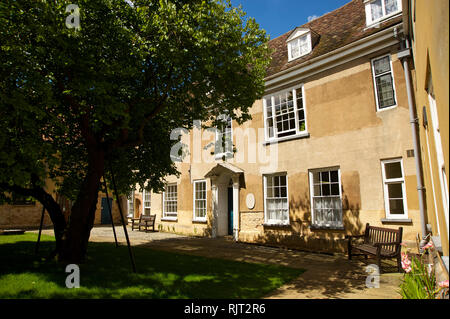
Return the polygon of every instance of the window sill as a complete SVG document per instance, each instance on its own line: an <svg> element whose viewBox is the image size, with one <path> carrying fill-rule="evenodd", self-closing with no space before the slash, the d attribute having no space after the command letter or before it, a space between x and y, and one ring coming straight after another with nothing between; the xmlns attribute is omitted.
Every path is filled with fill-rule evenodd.
<svg viewBox="0 0 450 319"><path fill-rule="evenodd" d="M339 226L329 225L331 226L323 225L311 225L308 227L312 230L345 230L344 226Z"/></svg>
<svg viewBox="0 0 450 319"><path fill-rule="evenodd" d="M204 224L208 223L207 222L206 218L205 220L194 219L193 221L192 219L192 223Z"/></svg>
<svg viewBox="0 0 450 319"><path fill-rule="evenodd" d="M397 108L398 105L396 104L394 105L382 108L379 108L377 105L377 113L378 113L390 110Z"/></svg>
<svg viewBox="0 0 450 319"><path fill-rule="evenodd" d="M163 217L165 218L161 218L161 221L173 222L177 222L178 220L178 218L177 218Z"/></svg>
<svg viewBox="0 0 450 319"><path fill-rule="evenodd" d="M264 146L267 145L274 144L286 141L294 140L296 139L309 138L310 136L311 135L307 132L303 132L295 135L284 137L272 140L262 142Z"/></svg>
<svg viewBox="0 0 450 319"><path fill-rule="evenodd" d="M289 223L285 224L287 223L262 223L263 227L290 227L291 225Z"/></svg>
<svg viewBox="0 0 450 319"><path fill-rule="evenodd" d="M399 218L395 219L385 218L380 220L382 221L380 222L385 223L412 223L412 219L405 219L407 218L401 219Z"/></svg>

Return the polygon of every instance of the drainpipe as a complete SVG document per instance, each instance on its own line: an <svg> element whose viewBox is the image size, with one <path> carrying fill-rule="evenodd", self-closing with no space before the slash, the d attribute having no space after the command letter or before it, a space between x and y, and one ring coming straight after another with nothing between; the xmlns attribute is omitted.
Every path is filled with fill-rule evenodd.
<svg viewBox="0 0 450 319"><path fill-rule="evenodd" d="M420 244L420 250L426 243L426 239L427 235L425 218L424 195L424 190L422 174L421 164L419 156L419 149L418 128L419 122L417 117L416 117L414 105L413 92L410 75L408 58L411 57L411 50L409 44L408 38L405 38L405 46L406 48L399 52L398 56L401 60L403 64L404 73L405 77L408 101L413 141L414 151L415 164L416 168L417 186L421 222L421 226L422 240Z"/></svg>

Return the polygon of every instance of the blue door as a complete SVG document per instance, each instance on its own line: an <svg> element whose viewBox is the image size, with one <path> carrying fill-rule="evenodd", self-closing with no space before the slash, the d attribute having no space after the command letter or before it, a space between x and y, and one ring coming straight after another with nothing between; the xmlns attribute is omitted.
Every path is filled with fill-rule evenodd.
<svg viewBox="0 0 450 319"><path fill-rule="evenodd" d="M233 235L233 190L232 188L228 188L228 235Z"/></svg>
<svg viewBox="0 0 450 319"><path fill-rule="evenodd" d="M109 207L110 207L112 208L112 198L109 198L109 206L108 205L107 199L108 198L104 197L102 199L101 205L102 203L101 214L101 224L110 224L112 223L111 219L111 215L109 211Z"/></svg>

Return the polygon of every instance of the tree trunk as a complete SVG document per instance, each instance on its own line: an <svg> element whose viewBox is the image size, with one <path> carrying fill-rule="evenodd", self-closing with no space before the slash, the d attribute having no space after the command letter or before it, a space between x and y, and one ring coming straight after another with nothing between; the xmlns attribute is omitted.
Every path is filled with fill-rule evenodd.
<svg viewBox="0 0 450 319"><path fill-rule="evenodd" d="M49 215L54 227L55 243L56 247L51 257L60 255L62 248L64 236L67 224L63 213L61 208L51 195L42 190L42 194L38 197L40 202L43 204Z"/></svg>
<svg viewBox="0 0 450 319"><path fill-rule="evenodd" d="M86 253L91 230L94 224L95 215L98 199L98 194L100 187L100 180L103 174L104 166L104 152L99 152L90 157L88 170L77 198L72 208L60 255L60 260L72 263L83 263Z"/></svg>
<svg viewBox="0 0 450 319"><path fill-rule="evenodd" d="M52 222L54 226L55 240L56 244L55 250L52 255L59 255L61 251L63 242L64 234L66 227L66 221L63 213L60 207L51 194L47 193L42 187L36 186L32 188L26 188L16 185L0 184L0 188L6 189L12 192L26 196L31 196L38 200L45 208L49 215Z"/></svg>

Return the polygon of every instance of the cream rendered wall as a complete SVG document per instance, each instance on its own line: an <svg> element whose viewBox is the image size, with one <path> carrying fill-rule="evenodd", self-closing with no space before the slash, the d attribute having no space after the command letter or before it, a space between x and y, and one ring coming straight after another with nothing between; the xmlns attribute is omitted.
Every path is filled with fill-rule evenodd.
<svg viewBox="0 0 450 319"><path fill-rule="evenodd" d="M307 122L309 137L286 141L273 145L263 145L264 136L258 133L263 131L264 125L263 121L262 100L256 101L251 110L252 120L240 126L233 122L233 133L234 143L238 150L233 159L226 161L245 171L245 184L240 190L240 230L239 239L243 241L327 251L345 251L344 235L362 233L366 223L394 228L404 227L404 240L413 240L420 229L420 222L416 186L414 158L407 157L406 151L413 149L405 84L402 66L393 47L387 51L378 52L372 56L357 59L344 65L306 79L300 79L296 84L304 84ZM168 178L168 182L178 182L178 218L176 222L157 221L162 230L195 235L211 236L212 219L211 185L208 179L208 223L193 223L193 180L204 179L205 174L221 160L215 161L210 153L213 148L203 151L203 159L193 148L204 148L215 139L213 135L204 135L202 141L193 139L195 134L192 130L189 139L191 149L190 162L179 164L181 176ZM311 221L309 183L308 170L339 165L341 171L343 210L345 230L313 230L309 228ZM386 218L381 167L381 159L402 158L407 196L409 223L386 223L381 220ZM290 225L286 227L264 227L263 173L287 172L290 214ZM396 92L397 107L377 113L375 100L370 59L391 52ZM162 195L152 193L152 211L160 212L162 208ZM255 207L249 210L246 205L246 196L251 193L255 195ZM267 165L265 156L277 159L274 166Z"/></svg>
<svg viewBox="0 0 450 319"><path fill-rule="evenodd" d="M426 193L427 223L431 224L433 235L440 235L444 253L447 257L449 251L448 216L448 205L447 203L447 214L444 207L443 191L441 185L437 160L436 147L433 134L433 125L430 112L430 104L428 96L428 82L431 75L435 96L444 161L447 185L449 185L449 90L448 86L449 80L449 1L411 1L412 43L414 62L417 75L415 89L416 106L420 125L419 126L424 182ZM422 125L424 117L423 110L424 105L426 109L426 116L428 120L428 127L426 128Z"/></svg>

